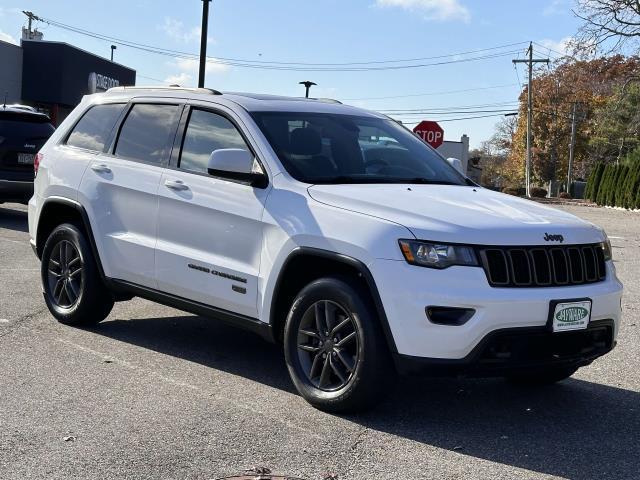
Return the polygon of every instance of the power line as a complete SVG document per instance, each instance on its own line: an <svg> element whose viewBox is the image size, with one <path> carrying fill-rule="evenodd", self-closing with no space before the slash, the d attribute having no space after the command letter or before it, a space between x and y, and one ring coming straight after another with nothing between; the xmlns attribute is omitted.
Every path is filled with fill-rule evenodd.
<svg viewBox="0 0 640 480"><path fill-rule="evenodd" d="M494 117L502 117L505 115L503 114L494 114L490 115L484 115L476 116L464 117L449 119L442 119L434 120L439 123L446 122L450 122L468 120L485 118ZM403 122L404 125L414 125L419 123L421 122Z"/></svg>
<svg viewBox="0 0 640 480"><path fill-rule="evenodd" d="M142 78L143 78L154 81L160 83L165 84L169 82L152 77L143 75L136 72L136 76Z"/></svg>
<svg viewBox="0 0 640 480"><path fill-rule="evenodd" d="M560 57L564 57L575 58L574 56L569 54L565 52L560 52L542 44L535 42L533 42L533 44L539 47L547 50L556 54Z"/></svg>
<svg viewBox="0 0 640 480"><path fill-rule="evenodd" d="M479 53L507 48L527 43L522 41L491 47L436 56L374 61L349 62L327 63L293 62L243 59L228 57L215 57L216 60L257 64L320 66L342 66L395 63L441 59L455 56ZM175 54L196 56L187 52L163 48L113 37L66 24L55 20L39 17L39 20L57 27L83 34L101 38L110 41L117 41L129 44L135 46L143 47Z"/></svg>
<svg viewBox="0 0 640 480"><path fill-rule="evenodd" d="M401 98L418 97L423 96L444 95L478 91L501 88L513 87L516 84L504 84L502 85L498 85L486 87L482 87L466 89L455 90L435 92L431 92L412 94L400 95L388 96L370 97L348 98L341 99L347 101L372 100L380 100Z"/></svg>
<svg viewBox="0 0 640 480"><path fill-rule="evenodd" d="M442 106L426 107L411 109L404 109L400 108L392 109L376 109L380 112L404 112L411 113L409 112L439 111L462 110L471 110L481 108L485 108L505 106L516 105L520 103L516 101L505 101L503 102L499 102L493 103L469 105L447 106Z"/></svg>
<svg viewBox="0 0 640 480"><path fill-rule="evenodd" d="M519 72L516 64L514 63L513 62L513 67L517 77L518 83L519 88L521 89L524 85L521 81L519 74ZM518 60L520 57L520 55L518 55Z"/></svg>
<svg viewBox="0 0 640 480"><path fill-rule="evenodd" d="M333 72L346 71L351 72L411 69L492 59L512 55L514 50L504 51L463 58L455 58L461 55L474 54L499 50L521 44L521 43L507 44L489 48L432 57L423 57L414 60L435 60L453 57L452 59L425 63L402 65L386 65L389 63L396 63L414 61L409 59L376 61L372 62L356 62L332 64L316 64L310 63L262 61L221 57L207 57L207 61L244 68L250 68L272 70L303 71L326 71ZM198 55L187 52L162 48L109 36L66 24L48 18L40 18L40 20L57 27L104 41L108 41L120 45L156 54L185 59L197 59ZM385 64L384 66L365 66L378 63Z"/></svg>
<svg viewBox="0 0 640 480"><path fill-rule="evenodd" d="M387 115L405 116L428 115L454 115L465 114L488 113L505 113L516 112L517 110L513 108L509 109L482 110L478 110L444 111L435 111L411 112L407 113L403 112L397 112L387 113Z"/></svg>

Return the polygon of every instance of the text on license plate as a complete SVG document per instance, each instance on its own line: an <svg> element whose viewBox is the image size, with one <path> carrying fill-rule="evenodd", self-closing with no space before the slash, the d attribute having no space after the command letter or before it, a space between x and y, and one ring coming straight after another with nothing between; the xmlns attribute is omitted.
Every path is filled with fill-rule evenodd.
<svg viewBox="0 0 640 480"><path fill-rule="evenodd" d="M25 153L18 153L18 155L17 160L18 164L24 164L33 165L34 161L34 156L33 154Z"/></svg>
<svg viewBox="0 0 640 480"><path fill-rule="evenodd" d="M590 320L591 312L591 300L585 300L573 302L561 302L556 304L553 312L552 323L554 332L563 331L583 329L587 328Z"/></svg>

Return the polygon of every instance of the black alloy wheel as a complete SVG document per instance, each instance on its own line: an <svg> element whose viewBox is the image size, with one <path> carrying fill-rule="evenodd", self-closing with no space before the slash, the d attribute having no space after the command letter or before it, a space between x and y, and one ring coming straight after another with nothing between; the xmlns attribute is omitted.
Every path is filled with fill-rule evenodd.
<svg viewBox="0 0 640 480"><path fill-rule="evenodd" d="M84 229L72 223L65 223L54 228L44 245L41 257L41 276L45 301L50 312L58 321L66 325L81 326L93 325L106 318L114 305L114 298L103 282L100 271Z"/></svg>
<svg viewBox="0 0 640 480"><path fill-rule="evenodd" d="M298 329L298 356L301 364L310 382L317 388L324 391L334 391L344 387L350 380L357 366L359 358L359 345L357 333L357 326L345 309L333 301L322 300L316 302L307 309L303 316Z"/></svg>
<svg viewBox="0 0 640 480"><path fill-rule="evenodd" d="M286 363L292 380L298 392L314 407L330 412L349 412L365 410L378 402L392 389L396 374L379 318L369 293L358 277L337 276L320 278L311 282L301 290L293 301L286 321L284 335L284 350Z"/></svg>
<svg viewBox="0 0 640 480"><path fill-rule="evenodd" d="M75 246L69 240L60 240L53 248L48 264L48 278L49 290L52 294L52 300L61 308L68 309L74 306L78 300L83 287L83 264L81 256Z"/></svg>

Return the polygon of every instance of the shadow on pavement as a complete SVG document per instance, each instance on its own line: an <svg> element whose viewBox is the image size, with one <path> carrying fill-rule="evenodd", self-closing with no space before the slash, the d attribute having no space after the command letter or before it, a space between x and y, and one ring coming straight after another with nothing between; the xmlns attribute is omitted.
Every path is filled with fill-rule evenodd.
<svg viewBox="0 0 640 480"><path fill-rule="evenodd" d="M0 228L23 232L28 232L27 211L13 209L0 206Z"/></svg>
<svg viewBox="0 0 640 480"><path fill-rule="evenodd" d="M499 379L402 379L392 395L373 411L343 418L368 428L474 457L546 474L573 479L599 478L640 479L640 393L619 388L573 379L549 387L531 388L514 387ZM266 342L254 335L196 316L107 321L99 325L95 333L241 376L289 392L293 391L280 348Z"/></svg>
<svg viewBox="0 0 640 480"><path fill-rule="evenodd" d="M290 392L296 392L290 381L281 348L264 340L255 334L225 325L215 320L197 316L185 315L184 316L141 319L109 320L100 323L92 332L162 353L170 355L213 368L245 377L273 387Z"/></svg>

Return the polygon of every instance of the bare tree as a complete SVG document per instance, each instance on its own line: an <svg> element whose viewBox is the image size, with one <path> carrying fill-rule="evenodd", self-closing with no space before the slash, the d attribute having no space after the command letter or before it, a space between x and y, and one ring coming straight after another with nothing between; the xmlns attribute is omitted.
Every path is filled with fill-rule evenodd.
<svg viewBox="0 0 640 480"><path fill-rule="evenodd" d="M574 42L574 49L580 52L591 51L603 48L608 51L618 51L626 45L636 50L640 42L640 0L576 0L577 6L572 12L584 22L577 35Z"/></svg>

